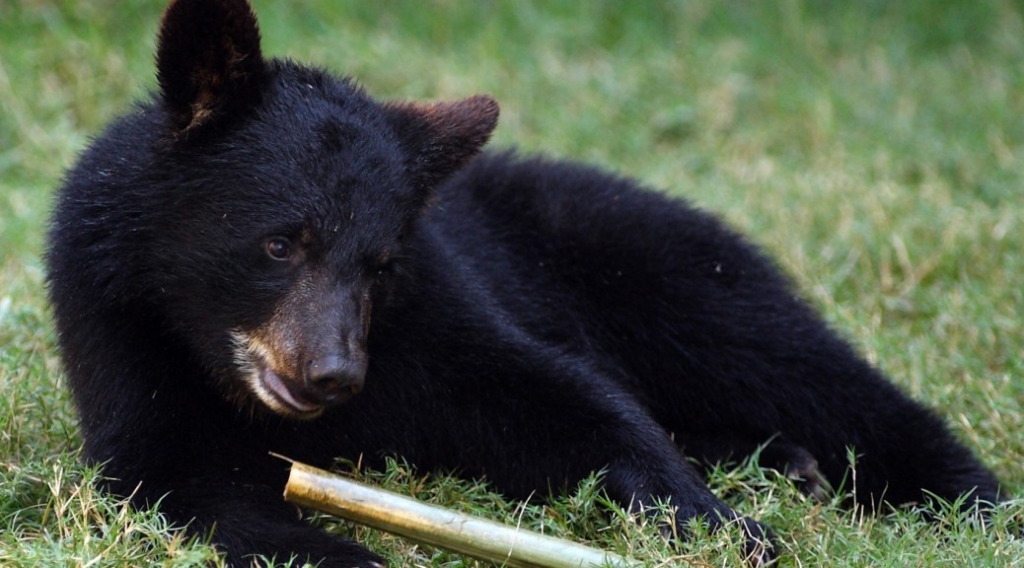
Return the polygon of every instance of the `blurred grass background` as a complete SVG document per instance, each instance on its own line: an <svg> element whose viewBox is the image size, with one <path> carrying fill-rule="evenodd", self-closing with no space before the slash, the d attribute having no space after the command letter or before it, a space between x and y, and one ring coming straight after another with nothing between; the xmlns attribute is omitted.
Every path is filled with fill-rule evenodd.
<svg viewBox="0 0 1024 568"><path fill-rule="evenodd" d="M378 97L432 99L491 93L503 106L495 143L604 165L718 212L770 250L827 318L914 396L941 410L959 434L1001 476L1010 497L1024 494L1024 293L1024 7L1011 0L856 1L522 2L256 0L267 54L313 62L356 77ZM104 124L155 86L152 60L162 1L0 0L0 566L193 565L211 560L211 549L169 534L158 515L134 512L93 490L94 473L75 463L79 441L74 416L62 383L45 297L40 257L49 202L63 171ZM1010 501L989 527L970 526L947 510L937 528L907 510L875 516L808 501L771 473L743 466L716 472L711 485L740 510L769 522L780 534L786 554L780 566L1024 566L1024 544L1011 534L1024 518L1024 501ZM370 479L442 503L629 552L651 565L736 565L740 556L729 535L701 535L676 550L664 544L652 523L635 522L606 507L590 483L551 506L505 503L482 487L413 472L400 463ZM399 565L472 566L468 561L342 523L337 529L365 539Z"/></svg>

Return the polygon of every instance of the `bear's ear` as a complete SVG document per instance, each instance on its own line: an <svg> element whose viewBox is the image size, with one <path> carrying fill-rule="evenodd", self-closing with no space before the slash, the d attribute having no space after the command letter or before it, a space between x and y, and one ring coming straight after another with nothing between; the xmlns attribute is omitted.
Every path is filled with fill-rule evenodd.
<svg viewBox="0 0 1024 568"><path fill-rule="evenodd" d="M258 98L260 83L266 71L260 48L260 37L256 18L246 0L174 0L165 12L158 41L157 60L158 81L163 101L172 115L176 136L187 133L252 104Z"/></svg>
<svg viewBox="0 0 1024 568"><path fill-rule="evenodd" d="M414 103L390 103L386 107L390 121L403 147L408 153L407 164L421 187L430 189L464 165L485 145L498 122L499 106L494 99L485 95L479 95L453 102L441 102L428 104Z"/></svg>

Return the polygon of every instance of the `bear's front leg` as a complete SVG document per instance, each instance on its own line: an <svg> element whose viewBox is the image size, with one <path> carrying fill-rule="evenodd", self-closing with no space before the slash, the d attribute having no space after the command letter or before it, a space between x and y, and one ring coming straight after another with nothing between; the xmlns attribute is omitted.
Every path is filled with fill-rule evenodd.
<svg viewBox="0 0 1024 568"><path fill-rule="evenodd" d="M609 465L605 479L606 489L610 497L640 513L656 500L667 501L675 512L676 535L686 539L686 527L693 518L707 523L712 532L733 525L741 531L745 541L745 556L750 566L761 566L777 556L773 532L766 526L733 510L710 491L695 467L686 460L673 443L660 429L652 431L653 420L644 415L652 424L635 424L644 439L624 440L624 448L643 448L642 452L625 450L620 458ZM624 428L624 434L630 431Z"/></svg>
<svg viewBox="0 0 1024 568"><path fill-rule="evenodd" d="M634 512L642 512L662 500L676 509L676 526L684 527L695 518L717 529L735 522L746 535L748 553L755 566L775 556L768 528L735 512L711 492L698 472L685 458L665 431L636 399L596 364L548 346L528 342L521 350L506 340L501 351L477 345L450 342L421 344L415 361L378 351L374 370L390 379L387 386L369 386L356 401L333 414L337 431L351 431L363 423L379 425L370 435L402 444L392 450L421 468L455 471L468 478L487 478L499 492L517 500L575 484L595 471L605 470L605 488L610 498ZM374 409L395 405L408 412L400 422L406 429L396 435L394 419L384 420ZM473 337L487 343L485 333Z"/></svg>
<svg viewBox="0 0 1024 568"><path fill-rule="evenodd" d="M283 501L283 490L287 477L288 464L270 455L269 431L288 438L293 445L301 445L302 440L288 423L268 417L258 418L242 413L214 397L202 397L202 389L183 380L158 383L159 390L122 389L115 409L102 420L88 420L83 423L87 433L85 448L88 462L102 465L106 488L112 494L130 497L132 506L141 509L156 507L170 525L202 540L209 539L233 568L267 564L261 558L281 563L291 559L324 567L355 568L381 568L383 560L359 544L321 531L302 519L298 508ZM316 465L326 465L330 458L321 459ZM279 448L282 453L296 453Z"/></svg>
<svg viewBox="0 0 1024 568"><path fill-rule="evenodd" d="M297 565L310 564L325 568L384 568L383 559L356 542L335 536L311 526L301 518L301 510L283 501L280 485L267 485L240 477L231 478L202 476L178 480L167 487L144 479L131 499L136 507L147 507L159 500L159 509L175 526L184 527L189 534L202 538L212 537L213 545L224 554L228 565L237 568L285 563L290 559L298 560ZM113 481L110 489L117 493L123 493L124 487Z"/></svg>

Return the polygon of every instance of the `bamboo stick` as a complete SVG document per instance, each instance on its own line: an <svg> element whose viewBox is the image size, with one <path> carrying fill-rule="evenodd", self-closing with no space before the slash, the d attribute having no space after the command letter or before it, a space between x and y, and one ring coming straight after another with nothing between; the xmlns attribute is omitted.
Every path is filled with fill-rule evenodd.
<svg viewBox="0 0 1024 568"><path fill-rule="evenodd" d="M622 568L638 566L635 562L612 553L599 550L576 543L515 528L423 503L411 498L370 486L297 462L293 462L284 494L286 500L297 505L318 510L423 543L508 567L567 568L580 568L600 566Z"/></svg>

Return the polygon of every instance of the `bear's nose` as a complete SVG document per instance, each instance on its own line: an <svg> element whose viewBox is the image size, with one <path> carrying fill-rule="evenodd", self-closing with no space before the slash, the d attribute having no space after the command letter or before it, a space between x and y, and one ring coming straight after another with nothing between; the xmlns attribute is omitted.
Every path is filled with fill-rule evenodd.
<svg viewBox="0 0 1024 568"><path fill-rule="evenodd" d="M306 383L316 391L328 402L341 402L358 393L363 389L366 369L365 363L337 355L327 355L308 360L306 368Z"/></svg>

